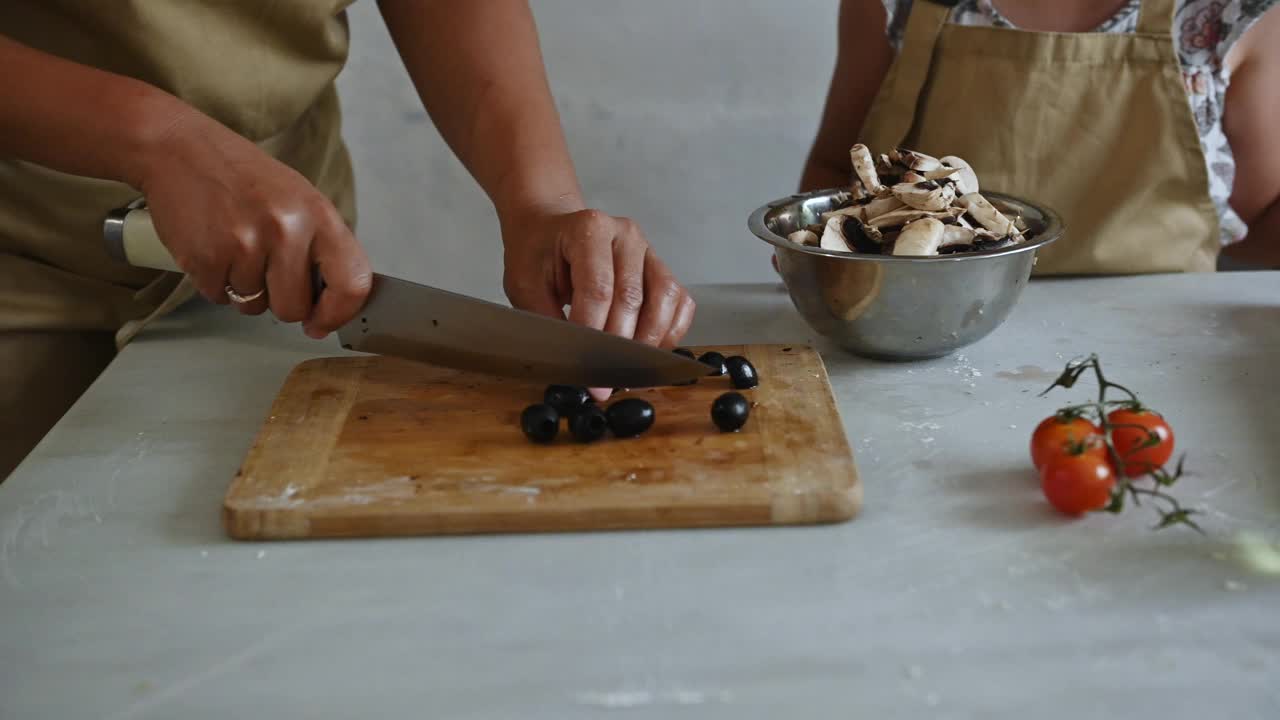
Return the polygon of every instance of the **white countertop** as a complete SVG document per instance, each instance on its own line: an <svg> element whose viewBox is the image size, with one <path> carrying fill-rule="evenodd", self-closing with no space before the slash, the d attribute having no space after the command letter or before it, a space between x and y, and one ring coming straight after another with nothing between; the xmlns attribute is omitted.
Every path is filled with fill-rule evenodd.
<svg viewBox="0 0 1280 720"><path fill-rule="evenodd" d="M184 312L130 346L0 491L0 719L233 718L594 718L613 710L628 718L1280 718L1280 577L1259 575L1239 561L1238 536L1250 530L1280 540L1280 391L1280 273L1034 282L1007 323L981 343L945 360L886 365L852 358L821 343L865 486L865 509L853 523L824 527L245 544L227 540L219 524L220 500L289 368L304 358L337 350L305 340L298 329L206 309ZM1174 491L1205 511L1206 538L1183 528L1152 533L1149 511L1063 522L1043 502L1026 452L1029 433L1040 418L1090 390L1035 397L1072 355L1098 351L1111 378L1132 386L1170 419L1193 472ZM774 285L696 288L701 314L691 342L803 342L813 337Z"/></svg>

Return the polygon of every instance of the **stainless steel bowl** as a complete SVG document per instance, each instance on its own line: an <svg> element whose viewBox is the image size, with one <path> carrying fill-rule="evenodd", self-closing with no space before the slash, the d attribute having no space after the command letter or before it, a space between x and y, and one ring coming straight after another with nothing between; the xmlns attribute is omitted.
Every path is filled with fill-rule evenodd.
<svg viewBox="0 0 1280 720"><path fill-rule="evenodd" d="M1032 234L1030 241L1009 248L975 253L920 258L848 254L797 245L786 239L790 232L820 221L820 215L840 205L847 197L847 190L833 189L795 195L769 203L753 212L747 222L752 233L774 246L779 268L795 307L814 330L857 355L884 360L911 360L941 357L984 338L1006 319L1030 279L1037 249L1057 240L1065 230L1055 211L1003 194L984 191L983 195L1005 214L1022 217Z"/></svg>

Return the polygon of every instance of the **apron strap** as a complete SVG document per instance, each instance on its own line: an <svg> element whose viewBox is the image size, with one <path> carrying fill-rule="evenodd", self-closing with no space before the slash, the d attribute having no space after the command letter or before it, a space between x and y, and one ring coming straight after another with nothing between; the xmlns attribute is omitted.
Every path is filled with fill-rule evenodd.
<svg viewBox="0 0 1280 720"><path fill-rule="evenodd" d="M1141 0L1138 21L1136 31L1140 34L1171 36L1177 7L1176 0Z"/></svg>
<svg viewBox="0 0 1280 720"><path fill-rule="evenodd" d="M917 0L912 6L901 44L901 48L892 70L882 85L890 91L871 111L877 115L890 118L903 127L893 128L891 145L897 147L911 131L917 111L917 107L930 72L935 48L940 34L950 17L954 0Z"/></svg>

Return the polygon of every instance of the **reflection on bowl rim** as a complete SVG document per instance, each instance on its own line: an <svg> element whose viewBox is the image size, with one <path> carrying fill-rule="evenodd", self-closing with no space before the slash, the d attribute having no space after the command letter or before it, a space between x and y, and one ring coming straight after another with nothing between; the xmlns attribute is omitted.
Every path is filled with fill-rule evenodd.
<svg viewBox="0 0 1280 720"><path fill-rule="evenodd" d="M1008 204L1021 205L1035 210L1043 216L1047 226L1030 241L1005 248L932 256L899 256L844 252L796 244L772 231L764 222L765 216L770 212L787 205L802 203L807 200L835 195L849 192L847 188L829 188L805 193L795 194L769 202L752 212L748 219L748 226L752 233L762 240L774 246L801 253L844 260L892 263L926 263L971 261L1018 254L1035 250L1059 239L1064 231L1061 219L1057 212L1046 206L1030 202L1014 196L992 191L982 191L982 195L995 204Z"/></svg>

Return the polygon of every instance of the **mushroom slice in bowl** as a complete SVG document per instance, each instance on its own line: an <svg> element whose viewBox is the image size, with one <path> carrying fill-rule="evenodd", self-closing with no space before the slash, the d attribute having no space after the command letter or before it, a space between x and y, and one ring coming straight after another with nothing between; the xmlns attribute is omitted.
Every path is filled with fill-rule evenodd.
<svg viewBox="0 0 1280 720"><path fill-rule="evenodd" d="M958 191L962 195L979 192L980 188L977 176L968 162L956 156L945 156L940 160L945 166L956 169L959 173L955 176Z"/></svg>
<svg viewBox="0 0 1280 720"><path fill-rule="evenodd" d="M925 217L936 219L942 222L953 222L964 211L959 208L950 208L940 211L929 211L910 208L904 208L877 217L867 222L869 226L882 230L900 227Z"/></svg>
<svg viewBox="0 0 1280 720"><path fill-rule="evenodd" d="M905 226L897 238L893 252L894 256L933 256L938 254L938 249L945 232L945 227L940 220L930 217L925 217L914 221Z"/></svg>
<svg viewBox="0 0 1280 720"><path fill-rule="evenodd" d="M957 199L957 203L962 207L984 228L1001 237L1013 235L1019 237L1020 233L1012 221L1001 213L984 197L977 192L964 195Z"/></svg>
<svg viewBox="0 0 1280 720"><path fill-rule="evenodd" d="M915 209L935 212L942 211L950 207L955 200L955 188L949 184L942 184L928 179L920 182L896 184L892 189L893 195L906 205Z"/></svg>
<svg viewBox="0 0 1280 720"><path fill-rule="evenodd" d="M856 144L850 150L850 156L854 171L865 190L874 195L878 195L884 186L880 182L871 153L865 144Z"/></svg>
<svg viewBox="0 0 1280 720"><path fill-rule="evenodd" d="M798 245L807 246L820 246L820 239L818 235L812 231L807 229L801 229L788 234L788 240Z"/></svg>

